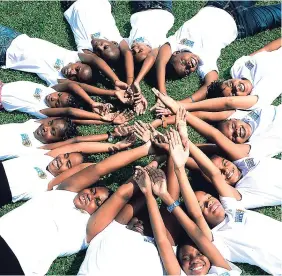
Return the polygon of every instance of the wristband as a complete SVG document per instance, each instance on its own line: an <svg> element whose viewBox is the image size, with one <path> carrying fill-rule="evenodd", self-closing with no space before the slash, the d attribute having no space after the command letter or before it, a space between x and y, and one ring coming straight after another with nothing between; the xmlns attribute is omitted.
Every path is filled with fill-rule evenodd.
<svg viewBox="0 0 282 276"><path fill-rule="evenodd" d="M166 117L164 116L161 117L162 122L162 126L163 128L167 128L167 124Z"/></svg>
<svg viewBox="0 0 282 276"><path fill-rule="evenodd" d="M113 142L114 138L114 137L110 131L107 131L108 138L107 141L109 142Z"/></svg>
<svg viewBox="0 0 282 276"><path fill-rule="evenodd" d="M174 203L168 206L167 207L168 212L170 212L171 213L175 208L176 207L180 205L180 203L177 199Z"/></svg>
<svg viewBox="0 0 282 276"><path fill-rule="evenodd" d="M195 102L192 97L193 96L189 96L189 97L191 100L193 104Z"/></svg>

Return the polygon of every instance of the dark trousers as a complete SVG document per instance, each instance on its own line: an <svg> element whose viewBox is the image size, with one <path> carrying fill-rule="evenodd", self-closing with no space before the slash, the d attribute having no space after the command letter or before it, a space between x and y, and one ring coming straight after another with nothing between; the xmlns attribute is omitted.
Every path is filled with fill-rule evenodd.
<svg viewBox="0 0 282 276"><path fill-rule="evenodd" d="M238 33L238 38L242 38L254 35L260 32L277 27L281 27L281 4L277 4L265 6L255 6L256 1L208 1L207 6L212 6L220 8L226 11L232 15L237 25Z"/></svg>
<svg viewBox="0 0 282 276"><path fill-rule="evenodd" d="M164 0L162 1L131 1L132 8L132 12L134 13L143 11L151 9L159 9L166 10L172 13L172 0Z"/></svg>
<svg viewBox="0 0 282 276"><path fill-rule="evenodd" d="M3 238L0 235L0 275L24 275L24 273L22 269L18 260L13 252Z"/></svg>
<svg viewBox="0 0 282 276"><path fill-rule="evenodd" d="M6 54L7 50L12 42L20 33L19 33L12 29L4 26L2 25L0 25L0 66L6 64Z"/></svg>
<svg viewBox="0 0 282 276"><path fill-rule="evenodd" d="M1 207L7 204L12 202L12 196L10 188L6 174L6 173L3 166L2 162L0 162L0 207ZM0 263L1 265L1 261Z"/></svg>

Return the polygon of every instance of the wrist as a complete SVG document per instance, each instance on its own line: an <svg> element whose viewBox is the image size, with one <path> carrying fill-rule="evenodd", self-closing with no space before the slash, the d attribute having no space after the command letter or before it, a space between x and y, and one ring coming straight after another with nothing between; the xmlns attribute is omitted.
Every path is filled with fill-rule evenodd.
<svg viewBox="0 0 282 276"><path fill-rule="evenodd" d="M114 79L113 82L114 87L116 84L117 81L118 83L119 79Z"/></svg>
<svg viewBox="0 0 282 276"><path fill-rule="evenodd" d="M183 165L179 167L174 166L175 173L178 174L185 173L185 165Z"/></svg>
<svg viewBox="0 0 282 276"><path fill-rule="evenodd" d="M164 194L162 194L160 195L160 199L168 206L172 204L173 204L174 201L170 194L168 192Z"/></svg>
<svg viewBox="0 0 282 276"><path fill-rule="evenodd" d="M175 208L179 206L180 206L180 202L177 200L175 201L171 204L168 206L167 207L168 212L172 213Z"/></svg>
<svg viewBox="0 0 282 276"><path fill-rule="evenodd" d="M107 139L108 142L113 142L114 138L114 135L109 131L107 131L108 138Z"/></svg>

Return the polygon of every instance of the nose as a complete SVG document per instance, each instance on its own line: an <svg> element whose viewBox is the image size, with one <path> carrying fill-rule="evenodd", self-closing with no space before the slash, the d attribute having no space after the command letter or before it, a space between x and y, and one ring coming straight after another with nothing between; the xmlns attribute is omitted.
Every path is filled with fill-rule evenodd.
<svg viewBox="0 0 282 276"><path fill-rule="evenodd" d="M144 222L142 220L138 220L137 223L141 224L139 225L144 225Z"/></svg>
<svg viewBox="0 0 282 276"><path fill-rule="evenodd" d="M213 200L209 200L208 204L208 208L213 204Z"/></svg>

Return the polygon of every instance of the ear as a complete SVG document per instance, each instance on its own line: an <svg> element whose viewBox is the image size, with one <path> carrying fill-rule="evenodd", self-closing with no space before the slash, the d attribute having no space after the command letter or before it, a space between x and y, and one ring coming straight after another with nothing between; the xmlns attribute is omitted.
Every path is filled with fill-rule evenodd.
<svg viewBox="0 0 282 276"><path fill-rule="evenodd" d="M118 47L119 44L117 42L113 41L110 42L112 43L116 46Z"/></svg>
<svg viewBox="0 0 282 276"><path fill-rule="evenodd" d="M175 56L181 52L179 51L177 51L172 54L174 56Z"/></svg>

